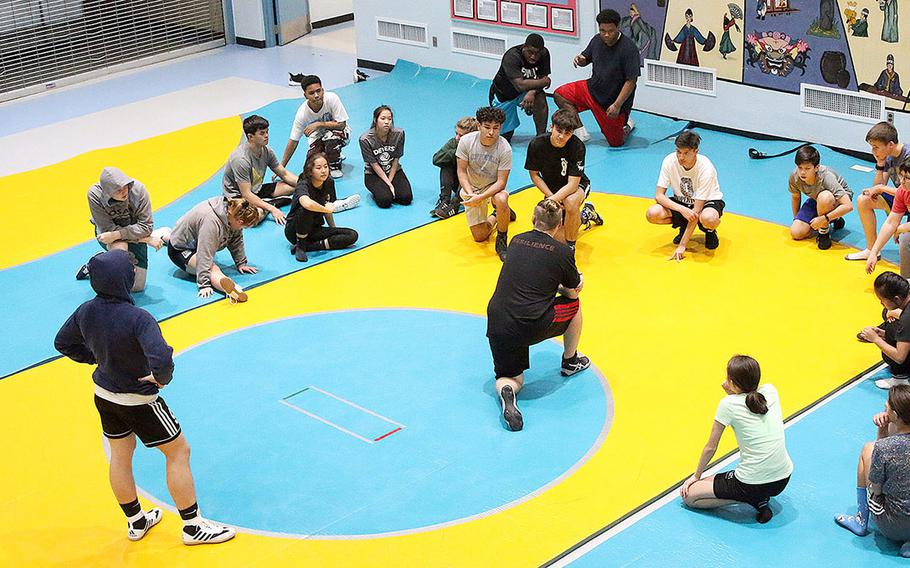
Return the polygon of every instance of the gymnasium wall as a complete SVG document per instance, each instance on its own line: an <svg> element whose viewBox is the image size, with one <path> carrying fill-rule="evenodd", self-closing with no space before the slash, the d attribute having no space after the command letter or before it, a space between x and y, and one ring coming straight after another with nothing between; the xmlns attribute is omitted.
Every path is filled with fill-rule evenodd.
<svg viewBox="0 0 910 568"><path fill-rule="evenodd" d="M553 59L554 85L589 76L589 69L573 69L570 61L596 32L595 14L603 7L615 8L624 18L621 27L637 42L646 57L694 65L693 52L700 67L716 68L719 79L715 97L647 86L640 80L635 107L641 110L728 127L866 151L864 136L870 125L866 122L822 116L800 111L800 82L853 91L862 90L886 96L887 106L904 138L910 139L910 108L900 96L910 95L910 29L900 30L901 25L910 26L910 0L739 0L733 3L711 0L578 0L578 38L543 34ZM495 25L452 20L451 1L415 2L408 0L355 0L357 58L392 65L399 57L427 66L447 68L492 78L498 67L499 59L452 52L451 30L455 29L504 37L509 46L521 43L528 31ZM377 17L428 27L428 46L417 46L377 39ZM698 29L693 50L684 50L685 10L693 11L692 26ZM888 53L893 56L898 81L887 75L882 79ZM631 4L636 6L638 17L632 18ZM899 97L897 84L905 76ZM726 16L729 39L724 35Z"/></svg>

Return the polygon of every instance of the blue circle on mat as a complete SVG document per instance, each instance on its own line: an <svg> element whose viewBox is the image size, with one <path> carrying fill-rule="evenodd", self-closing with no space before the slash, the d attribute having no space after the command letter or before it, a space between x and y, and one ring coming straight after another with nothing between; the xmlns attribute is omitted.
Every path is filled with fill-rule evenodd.
<svg viewBox="0 0 910 568"><path fill-rule="evenodd" d="M518 400L526 422L522 433L508 432L501 423L484 318L455 312L387 309L325 313L274 321L216 337L178 355L174 380L162 393L192 446L192 465L201 511L206 517L254 531L329 538L356 537L416 531L467 520L531 497L575 470L602 444L612 415L612 399L600 373L593 368L567 379L558 374L562 345L550 340L531 348L531 364ZM136 482L157 501L170 504L160 452L145 451L135 454Z"/></svg>

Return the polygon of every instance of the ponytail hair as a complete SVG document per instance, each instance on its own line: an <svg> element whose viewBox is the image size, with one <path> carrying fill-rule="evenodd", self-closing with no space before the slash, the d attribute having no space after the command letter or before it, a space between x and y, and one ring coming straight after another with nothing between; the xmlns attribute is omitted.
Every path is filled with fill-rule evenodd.
<svg viewBox="0 0 910 568"><path fill-rule="evenodd" d="M227 212L229 217L241 221L243 225L250 227L254 226L259 220L259 214L258 209L243 198L234 198L227 201Z"/></svg>
<svg viewBox="0 0 910 568"><path fill-rule="evenodd" d="M750 411L756 414L765 415L768 411L767 402L763 394L757 391L761 375L759 363L752 357L745 355L735 355L729 361L727 367L727 377L739 390L746 394L746 404Z"/></svg>

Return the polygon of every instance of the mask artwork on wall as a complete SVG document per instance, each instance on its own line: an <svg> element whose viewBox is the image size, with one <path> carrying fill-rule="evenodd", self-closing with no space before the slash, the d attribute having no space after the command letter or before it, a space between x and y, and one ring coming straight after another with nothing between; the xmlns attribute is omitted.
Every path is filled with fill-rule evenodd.
<svg viewBox="0 0 910 568"><path fill-rule="evenodd" d="M677 43L679 48L676 62L680 64L698 66L699 64L696 44L702 45L705 52L711 51L716 46L716 38L713 33L709 31L707 36L703 36L701 32L694 24L694 12L690 9L685 10L685 23L675 37L671 39L670 34L665 34L665 43L667 48L671 51L677 52Z"/></svg>
<svg viewBox="0 0 910 568"><path fill-rule="evenodd" d="M781 77L786 77L795 69L800 69L803 75L805 75L810 49L809 44L803 39L793 41L790 36L784 33L776 32L755 32L747 36L746 45L748 52L748 64L753 67L757 66L765 74Z"/></svg>

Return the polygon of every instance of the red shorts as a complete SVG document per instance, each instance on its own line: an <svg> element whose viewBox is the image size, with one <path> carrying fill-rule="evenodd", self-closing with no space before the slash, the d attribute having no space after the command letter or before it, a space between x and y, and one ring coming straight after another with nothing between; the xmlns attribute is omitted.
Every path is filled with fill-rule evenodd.
<svg viewBox="0 0 910 568"><path fill-rule="evenodd" d="M605 138L611 146L622 146L625 140L626 134L625 127L628 120L628 114L621 113L615 117L609 117L606 111L590 94L586 79L565 84L557 88L555 92L576 107L579 113L587 110L591 110Z"/></svg>

